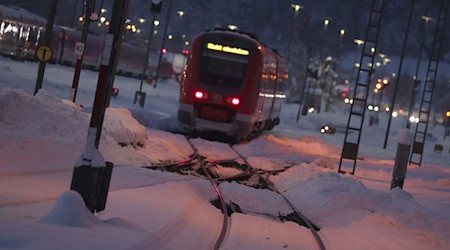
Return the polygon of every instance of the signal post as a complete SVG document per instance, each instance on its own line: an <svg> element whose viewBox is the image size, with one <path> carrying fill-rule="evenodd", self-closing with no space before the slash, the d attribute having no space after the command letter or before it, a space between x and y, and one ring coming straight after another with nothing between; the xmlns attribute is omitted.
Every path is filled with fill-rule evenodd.
<svg viewBox="0 0 450 250"><path fill-rule="evenodd" d="M92 213L104 210L106 205L106 201L113 165L111 162L105 162L102 155L98 149L105 112L110 100L121 43L124 30L125 19L127 15L129 0L115 0L112 15L113 18L107 35L106 35L96 92L90 124L85 147L75 165L71 185L71 190L77 191L82 197L86 206Z"/></svg>

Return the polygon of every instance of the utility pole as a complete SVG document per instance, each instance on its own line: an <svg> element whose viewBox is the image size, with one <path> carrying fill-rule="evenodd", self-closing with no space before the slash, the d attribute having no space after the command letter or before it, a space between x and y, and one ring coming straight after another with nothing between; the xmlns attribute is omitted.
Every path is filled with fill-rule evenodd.
<svg viewBox="0 0 450 250"><path fill-rule="evenodd" d="M409 119L413 111L415 104L415 100L419 87L420 81L418 76L419 74L419 69L422 56L422 51L425 44L426 33L427 29L426 28L428 21L432 19L428 17L422 17L423 21L424 20L422 28L422 39L420 45L419 51L419 55L416 66L415 73L414 83L410 99L408 112L406 118L406 128L410 129L411 125L411 121Z"/></svg>
<svg viewBox="0 0 450 250"><path fill-rule="evenodd" d="M151 27L148 40L146 54L144 66L141 77L141 79L139 91L136 91L135 95L134 104L139 100L139 104L142 108L143 107L145 103L146 93L142 91L143 83L145 78L147 74L149 62L149 58L153 35L155 28L156 14L161 12L162 2L155 3L155 0L154 0L151 5L151 11L153 14L152 22L151 23Z"/></svg>
<svg viewBox="0 0 450 250"><path fill-rule="evenodd" d="M75 48L75 53L77 56L77 60L73 79L72 86L69 99L73 102L75 102L76 98L79 81L82 65L87 38L88 35L89 25L91 21L91 14L93 13L94 3L95 5L95 0L88 0L84 3L86 3L86 11L84 17L84 24L80 42L77 42Z"/></svg>
<svg viewBox="0 0 450 250"><path fill-rule="evenodd" d="M415 0L411 0L410 3L410 9L407 26L403 44L399 66L398 72L396 76L396 81L394 87L394 91L392 103L389 108L389 112L388 123L383 148L386 149L388 139L390 130L390 127L392 119L392 114L395 104L396 96L402 69L403 61L406 49L406 46L408 38L410 26L415 4Z"/></svg>
<svg viewBox="0 0 450 250"><path fill-rule="evenodd" d="M305 90L307 83L309 67L311 59L312 52L312 48L309 48L308 52L306 68L305 73L304 80L301 93L300 94L299 107L296 120L298 123L300 115L303 101L304 103Z"/></svg>
<svg viewBox="0 0 450 250"><path fill-rule="evenodd" d="M172 3L172 0L170 0L169 3L169 5L167 13L167 17L163 34L161 47L159 51L159 57L156 71L156 75L155 79L154 88L156 88L159 77L159 73L161 61L162 59L163 53L162 51L165 45L166 35L168 24L170 19L170 15Z"/></svg>
<svg viewBox="0 0 450 250"><path fill-rule="evenodd" d="M57 5L57 0L51 0L49 4L50 4L50 6L46 27L44 39L44 41L42 45L50 47L50 42L51 42L53 26L54 22ZM39 65L38 71L38 75L35 87L34 95L36 95L38 91L42 88L43 79L46 65L46 63L41 61Z"/></svg>

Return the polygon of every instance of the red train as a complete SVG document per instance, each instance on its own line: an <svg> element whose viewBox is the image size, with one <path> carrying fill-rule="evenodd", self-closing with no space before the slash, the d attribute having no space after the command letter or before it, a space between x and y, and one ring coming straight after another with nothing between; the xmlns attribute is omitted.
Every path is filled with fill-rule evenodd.
<svg viewBox="0 0 450 250"><path fill-rule="evenodd" d="M191 42L191 51L182 77L179 100L178 119L189 131L215 131L223 133L237 140L244 139L259 133L264 130L269 130L279 123L281 107L285 97L285 88L288 76L288 68L283 58L262 43L253 35L230 30L217 29L201 33Z"/></svg>
<svg viewBox="0 0 450 250"><path fill-rule="evenodd" d="M22 59L35 60L35 50L42 40L45 32L46 19L17 7L0 5L0 54L13 57L18 60ZM51 62L71 66L75 65L76 61L74 50L76 42L81 40L81 32L70 28L55 25L53 29L52 40L50 46L52 48L54 56ZM139 77L142 73L145 59L146 48L142 48L123 42L117 69L119 75ZM99 35L89 34L85 50L83 62L83 66L89 69L97 70L100 66L102 49L104 42L104 35ZM164 55L160 70L160 76L168 78L171 77L176 77L177 73L170 60L173 56ZM150 71L155 72L158 55L157 50L152 50L150 57ZM92 23L91 27L98 24ZM107 33L104 29L103 33Z"/></svg>

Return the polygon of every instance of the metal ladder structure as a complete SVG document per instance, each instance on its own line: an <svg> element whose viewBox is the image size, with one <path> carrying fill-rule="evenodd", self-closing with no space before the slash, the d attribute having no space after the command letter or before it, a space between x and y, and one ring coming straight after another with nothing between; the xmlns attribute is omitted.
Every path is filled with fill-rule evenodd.
<svg viewBox="0 0 450 250"><path fill-rule="evenodd" d="M372 0L372 2L368 24L366 30L363 47L358 69L355 85L353 92L353 102L351 106L341 155L338 172L341 173L347 173L342 168L343 159L353 160L353 170L349 173L354 174L358 153L365 113L372 75L374 72L374 66L377 47L384 5L384 0Z"/></svg>
<svg viewBox="0 0 450 250"><path fill-rule="evenodd" d="M445 29L449 5L449 0L441 0L440 5L436 28L434 36L432 48L423 90L419 113L419 122L416 127L414 137L414 141L411 154L410 155L409 163L412 164L421 165L422 161L424 146L427 132L431 106L439 62Z"/></svg>

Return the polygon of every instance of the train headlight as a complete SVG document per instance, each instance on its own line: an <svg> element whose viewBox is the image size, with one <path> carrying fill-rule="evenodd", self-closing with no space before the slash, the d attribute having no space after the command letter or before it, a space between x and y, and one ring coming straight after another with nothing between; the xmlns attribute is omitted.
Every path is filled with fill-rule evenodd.
<svg viewBox="0 0 450 250"><path fill-rule="evenodd" d="M231 103L234 105L238 105L240 102L239 98L232 98Z"/></svg>

